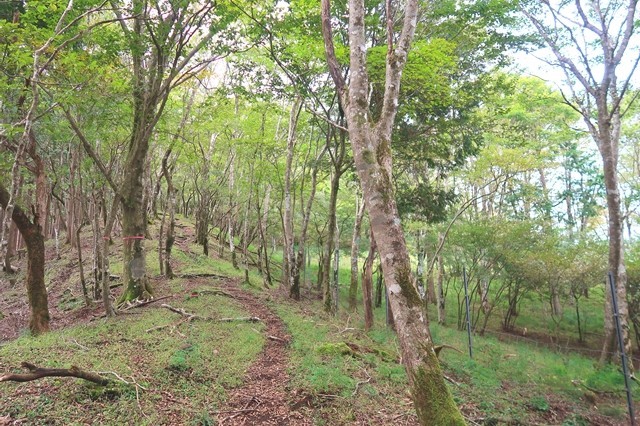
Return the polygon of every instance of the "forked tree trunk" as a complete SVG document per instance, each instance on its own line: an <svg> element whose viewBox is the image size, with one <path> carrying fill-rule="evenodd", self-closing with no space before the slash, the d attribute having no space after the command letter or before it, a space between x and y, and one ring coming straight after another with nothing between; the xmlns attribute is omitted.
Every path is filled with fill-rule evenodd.
<svg viewBox="0 0 640 426"><path fill-rule="evenodd" d="M366 68L365 8L363 0L349 0L349 44L350 56L349 85L345 80L336 56L333 41L329 0L322 0L322 28L329 71L336 85L347 120L351 145L354 157L354 163L367 207L372 231L380 254L385 283L389 296L389 303L401 347L402 357L419 422L423 425L465 425L464 421L447 387L436 355L428 326L428 319L421 299L416 289L409 256L395 200L392 172L391 135L398 104L400 78L418 20L418 0L407 0L405 7L401 33L395 42L393 13L390 0L386 4L388 39L384 98L380 118L375 122L371 121L369 93L369 80Z"/></svg>
<svg viewBox="0 0 640 426"><path fill-rule="evenodd" d="M622 326L622 342L627 353L629 370L633 375L632 349L628 323L628 310L626 294L627 276L624 263L623 226L618 171L619 147L622 115L626 112L621 110L625 96L634 96L631 86L637 67L623 67L623 58L631 54L632 38L637 35L637 1L622 2L615 7L601 7L600 2L589 2L581 3L576 1L574 10L557 10L571 6L571 2L542 2L544 9L527 9L527 2L520 3L520 9L531 22L557 60L558 65L564 70L567 80L574 79L569 86L572 96L564 98L582 117L600 153L602 159L607 203L609 248L608 267L615 280L619 311L619 319ZM603 364L612 358L615 339L615 329L610 291L605 291L604 329L605 335L600 360ZM598 44L582 44L583 39L595 36ZM602 70L595 78L591 71L595 65ZM568 35L572 37L570 43L558 43ZM581 16L577 21L566 16ZM547 16L554 21L548 25ZM573 38L578 33L582 38Z"/></svg>

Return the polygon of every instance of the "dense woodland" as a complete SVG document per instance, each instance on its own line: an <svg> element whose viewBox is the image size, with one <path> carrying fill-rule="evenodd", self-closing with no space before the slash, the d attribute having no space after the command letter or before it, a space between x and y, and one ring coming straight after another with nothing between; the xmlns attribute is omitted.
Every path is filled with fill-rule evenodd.
<svg viewBox="0 0 640 426"><path fill-rule="evenodd" d="M637 0L547 2L517 0L369 2L361 1L156 1L33 0L0 3L0 219L1 280L22 289L30 309L29 330L36 337L51 330L46 259L58 258L70 247L76 255L83 303L100 306L108 318L157 296L154 282L182 274L175 259L176 219L193 223L193 242L204 257L227 257L248 283L256 270L264 290L279 288L300 305L320 296L322 305L312 305L330 315L362 318L365 332L374 326L374 308L385 304L396 333L418 423L432 425L465 424L441 370L428 322L465 330L464 275L469 287L471 328L477 337L494 332L537 337L549 344L597 349L600 366L619 360L607 274L615 281L624 345L632 375L634 354L640 352L640 246L638 242L640 195L640 113L636 69L640 60ZM535 314L547 319L536 323L523 320ZM114 255L122 267L111 271Z"/></svg>

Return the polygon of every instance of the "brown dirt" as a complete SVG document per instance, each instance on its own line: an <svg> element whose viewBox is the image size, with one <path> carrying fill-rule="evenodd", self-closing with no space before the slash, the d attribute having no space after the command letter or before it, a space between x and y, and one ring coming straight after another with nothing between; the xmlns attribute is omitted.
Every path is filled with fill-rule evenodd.
<svg viewBox="0 0 640 426"><path fill-rule="evenodd" d="M251 366L246 374L244 383L242 387L231 390L227 405L218 411L218 425L223 426L266 425L313 425L312 421L304 415L302 411L294 410L288 397L287 387L289 380L287 369L289 357L287 347L290 341L291 337L287 332L283 321L256 296L239 288L238 281L228 280L225 288L247 311L252 316L256 316L262 319L266 327L265 332L266 339L264 348L258 359Z"/></svg>

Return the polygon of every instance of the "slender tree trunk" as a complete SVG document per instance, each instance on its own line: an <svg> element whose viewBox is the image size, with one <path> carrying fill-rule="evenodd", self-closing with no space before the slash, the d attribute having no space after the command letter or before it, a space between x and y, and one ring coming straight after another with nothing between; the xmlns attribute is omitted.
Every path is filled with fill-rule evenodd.
<svg viewBox="0 0 640 426"><path fill-rule="evenodd" d="M102 281L102 290L103 306L107 317L112 317L116 315L116 312L111 302L110 295L110 276L109 247L111 243L111 237L119 206L118 201L115 196L105 224L104 233L102 237ZM105 204L105 211L106 209L106 202Z"/></svg>
<svg viewBox="0 0 640 426"><path fill-rule="evenodd" d="M165 275L164 251L163 243L164 239L164 231L166 223L166 219L168 206L166 204L162 215L160 226L158 240L158 259L160 275ZM167 203L168 205L168 198Z"/></svg>
<svg viewBox="0 0 640 426"><path fill-rule="evenodd" d="M272 283L272 279L271 277L268 250L268 244L266 236L268 223L268 215L270 203L270 199L271 185L268 183L265 193L264 199L262 205L262 213L260 216L260 208L258 211L260 217L259 221L260 245L261 260L258 261L263 264L262 271L263 283L266 288L270 287Z"/></svg>
<svg viewBox="0 0 640 426"><path fill-rule="evenodd" d="M100 298L101 291L102 269L103 262L102 259L102 239L103 235L101 231L100 220L100 214L101 210L106 209L103 192L100 190L99 194L94 185L92 192L93 204L92 224L93 240L93 279L94 281L93 296L94 301Z"/></svg>
<svg viewBox="0 0 640 426"><path fill-rule="evenodd" d="M384 286L383 277L380 264L377 265L376 272L377 275L376 280L375 296L374 305L376 308L380 308L382 305L383 294L383 290Z"/></svg>
<svg viewBox="0 0 640 426"><path fill-rule="evenodd" d="M437 260L438 264L437 287L437 296L438 318L438 324L444 325L446 321L446 314L445 309L446 301L444 291L444 262L442 253L440 252ZM444 234L439 233L439 246L441 246L444 239Z"/></svg>
<svg viewBox="0 0 640 426"><path fill-rule="evenodd" d="M16 272L11 265L11 257L15 256L16 250L16 239L18 231L13 221L11 221L8 235L6 253L4 257L3 270L7 273L12 274Z"/></svg>
<svg viewBox="0 0 640 426"><path fill-rule="evenodd" d="M331 286L331 264L335 248L335 235L337 223L336 211L337 205L337 198L339 189L340 175L334 171L331 177L329 206L328 211L329 218L328 233L323 257L322 270L323 268L322 276L323 304L325 312L335 314L334 309L334 304Z"/></svg>
<svg viewBox="0 0 640 426"><path fill-rule="evenodd" d="M360 198L356 198L356 212L351 248L351 278L349 292L349 307L350 311L356 311L359 275L358 260L360 250L359 246L361 230L364 213L364 204ZM371 305L371 297L368 304Z"/></svg>
<svg viewBox="0 0 640 426"><path fill-rule="evenodd" d="M365 325L365 331L370 330L373 326L374 322L372 293L373 287L373 264L376 252L376 243L373 234L370 229L370 245L367 257L365 261L364 267L362 284L363 292L363 302Z"/></svg>
<svg viewBox="0 0 640 426"><path fill-rule="evenodd" d="M81 240L80 236L84 224L82 221L77 228L75 234L78 263L81 285L85 306L91 306L91 301L89 297L89 294L84 271Z"/></svg>
<svg viewBox="0 0 640 426"><path fill-rule="evenodd" d="M609 245L609 269L615 280L620 323L622 326L623 344L629 359L629 371L633 372L633 366L631 361L632 345L629 332L628 315L628 307L626 294L627 276L624 260L623 227L620 192L617 170L618 154L618 140L620 129L620 117L618 112L610 121L600 116L598 120L600 140L598 145L603 161L604 178L607 197ZM611 360L614 350L616 338L615 325L613 318L613 308L610 291L605 291L605 314L604 319L605 333L600 362L603 363ZM603 107L599 107L599 115L607 110Z"/></svg>
<svg viewBox="0 0 640 426"><path fill-rule="evenodd" d="M426 290L425 288L424 271L425 249L421 245L423 233L421 229L416 238L417 244L417 257L416 276L419 293L420 291L423 296ZM428 293L426 293L427 297L428 299Z"/></svg>
<svg viewBox="0 0 640 426"><path fill-rule="evenodd" d="M174 233L175 227L176 189L173 184L173 179L172 175L173 171L173 167L168 167L168 160L171 154L173 146L173 144L167 151L164 156L162 162L163 175L167 183L167 208L165 213L168 213L168 222L166 231L164 253L164 271L167 278L172 279L175 277L171 266L171 253L175 238ZM184 119L182 124L184 126Z"/></svg>
<svg viewBox="0 0 640 426"><path fill-rule="evenodd" d="M236 153L235 148L232 148L230 156L229 177L229 199L230 203L228 219L228 240L231 257L232 265L235 269L239 269L235 248L235 232L234 227L237 217L237 189L235 183L235 175Z"/></svg>
<svg viewBox="0 0 640 426"><path fill-rule="evenodd" d="M296 137L296 130L299 116L302 106L302 98L297 96L291 108L289 119L289 127L287 139L287 153L285 170L284 191L283 221L284 235L284 245L283 252L284 256L283 269L286 287L289 291L292 298L299 299L299 286L295 286L296 267L297 265L294 253L294 241L293 214L294 204L292 201L292 174L293 160L297 138Z"/></svg>

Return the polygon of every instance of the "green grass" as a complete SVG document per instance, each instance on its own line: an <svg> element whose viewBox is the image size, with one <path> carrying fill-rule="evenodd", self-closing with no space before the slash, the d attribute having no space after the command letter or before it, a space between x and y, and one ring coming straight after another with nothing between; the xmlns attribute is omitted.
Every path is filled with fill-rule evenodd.
<svg viewBox="0 0 640 426"><path fill-rule="evenodd" d="M150 305L133 314L52 332L37 338L26 336L0 346L0 371L17 371L21 361L27 361L42 367L68 368L73 364L90 371L115 372L130 383L134 380L147 390L139 388L136 396L136 387L118 383L107 388L100 388L83 380L48 378L40 381L21 384L9 382L0 387L0 413L35 424L57 424L61 425L84 424L89 419L96 424L171 424L171 414L185 423L196 420L223 402L226 396L226 389L240 385L245 371L260 351L264 341L261 324L193 322L148 332L151 327L173 324L181 318L167 310ZM181 301L179 306L201 315L218 316L247 316L245 312L226 297L202 296ZM174 403L166 405L169 397ZM159 411L156 407L157 403L163 406ZM104 373L109 377L116 377L110 373Z"/></svg>
<svg viewBox="0 0 640 426"><path fill-rule="evenodd" d="M43 367L67 367L75 365L90 371L115 372L130 383L134 381L146 389L117 382L105 389L76 379L50 378L24 384L4 383L0 387L0 416L9 415L28 424L72 425L77 424L174 424L177 418L181 424L216 424L213 412L224 403L228 389L239 386L248 366L256 359L264 343L263 324L191 322L172 327L181 317L153 304L117 318L59 330L37 338L26 335L0 346L0 371L19 371L20 361L28 361ZM615 367L597 368L592 358L558 352L524 342L505 343L492 336L474 336L474 360L468 359L466 332L456 330L456 293L451 287L447 300L448 327L430 324L434 343L452 345L463 352L444 349L440 356L446 375L457 384L449 385L457 402L473 418L484 418L486 424L518 424L521 420L544 425L562 402L565 416L553 424L574 425L594 424L594 414L623 423L626 415L622 377ZM364 334L361 301L356 314L347 313L347 298L350 274L348 260L344 251L341 260L338 317L326 316L319 301L289 302L270 297L270 305L284 321L292 337L289 366L291 403L303 402L316 424L367 424L374 416L384 424L397 424L397 416L414 416L408 397L406 375L402 367L395 333L384 325L385 307L375 309L375 328ZM233 299L211 295L190 297L184 288L185 280L154 280L163 294L186 294L171 304L204 316L225 317L248 315ZM241 279L245 272L234 268L228 260L202 255L200 246L192 244L184 251L175 246L172 256L179 274L212 273ZM61 263L48 265L47 277L67 291L56 308L75 311L82 303L77 270L62 281L60 265L73 263L76 251L64 250ZM515 325L544 334L556 326L548 317L548 301L534 293L524 303ZM602 289L593 289L589 299L581 299L582 315L592 339L600 331L602 320ZM559 342L577 338L575 310L568 304L557 329ZM148 242L147 265L151 277L158 272L156 242ZM112 273L122 273L119 247L112 247ZM262 278L252 269L248 290L262 292ZM305 275L313 287L317 274L317 261L314 257ZM598 392L598 414L585 399L590 388ZM499 331L502 306L497 307L488 328ZM272 256L275 263L282 257L279 250ZM146 331L156 326L169 326L160 330Z"/></svg>

